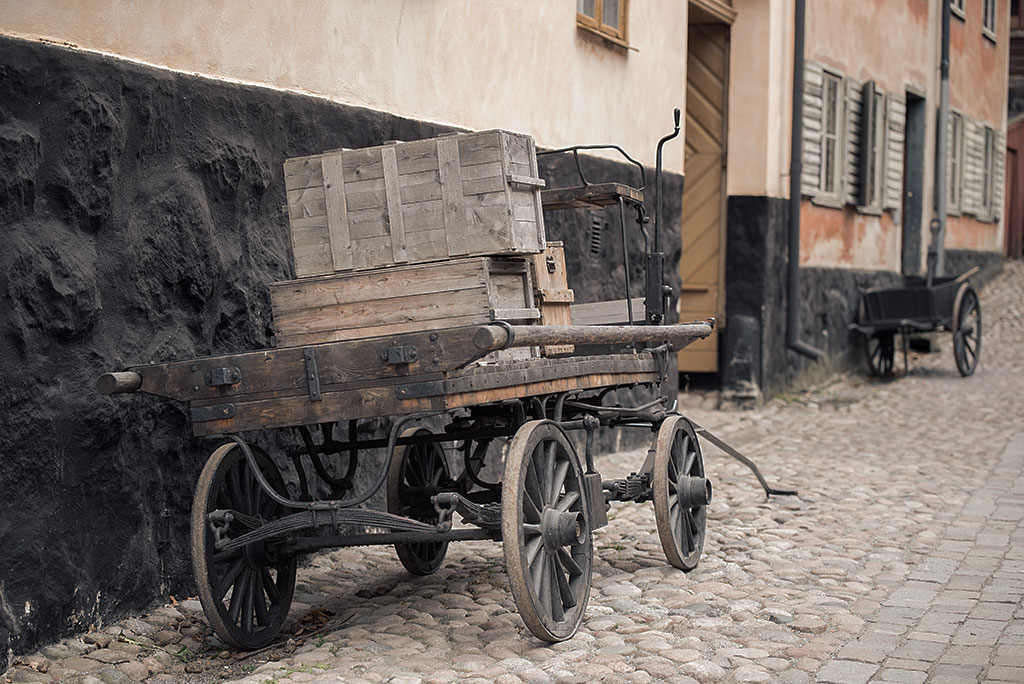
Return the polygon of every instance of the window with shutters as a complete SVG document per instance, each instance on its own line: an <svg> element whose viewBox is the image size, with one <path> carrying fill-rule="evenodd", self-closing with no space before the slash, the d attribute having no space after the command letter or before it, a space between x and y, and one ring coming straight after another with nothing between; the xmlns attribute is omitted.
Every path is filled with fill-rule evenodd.
<svg viewBox="0 0 1024 684"><path fill-rule="evenodd" d="M961 19L965 19L965 7L964 9L965 0L950 0L950 5L953 16L957 16Z"/></svg>
<svg viewBox="0 0 1024 684"><path fill-rule="evenodd" d="M1020 0L1011 0L1010 7L1010 29L1024 29L1024 15L1021 11L1021 4Z"/></svg>
<svg viewBox="0 0 1024 684"><path fill-rule="evenodd" d="M957 112L951 111L949 117L948 148L947 152L949 161L948 174L948 192L947 213L960 213L962 206L963 169L963 117Z"/></svg>
<svg viewBox="0 0 1024 684"><path fill-rule="evenodd" d="M882 198L886 119L884 94L877 88L874 81L868 81L862 88L862 101L860 142L860 165L858 205L865 208L880 208Z"/></svg>
<svg viewBox="0 0 1024 684"><path fill-rule="evenodd" d="M995 171L994 167L996 155L995 146L995 133L990 127L984 127L984 138L982 176L981 216L985 218L994 216L994 179Z"/></svg>
<svg viewBox="0 0 1024 684"><path fill-rule="evenodd" d="M627 32L628 0L577 0L577 27L596 34L621 46L628 47Z"/></svg>
<svg viewBox="0 0 1024 684"><path fill-rule="evenodd" d="M828 71L824 71L822 95L823 99L822 118L821 165L819 190L824 197L838 201L841 187L842 159L842 145L841 127L844 97L842 76Z"/></svg>
<svg viewBox="0 0 1024 684"><path fill-rule="evenodd" d="M982 34L994 41L996 40L996 36L995 32L996 26L996 8L997 0L983 0L982 27Z"/></svg>

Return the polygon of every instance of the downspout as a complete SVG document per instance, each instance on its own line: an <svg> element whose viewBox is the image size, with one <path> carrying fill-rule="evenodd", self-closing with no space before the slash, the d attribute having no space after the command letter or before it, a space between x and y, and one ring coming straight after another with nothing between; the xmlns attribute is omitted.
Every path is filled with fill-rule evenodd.
<svg viewBox="0 0 1024 684"><path fill-rule="evenodd" d="M802 150L802 117L804 88L805 0L795 0L795 18L792 101L792 122L788 244L786 343L788 348L812 359L821 359L823 352L799 339L799 264Z"/></svg>
<svg viewBox="0 0 1024 684"><path fill-rule="evenodd" d="M944 256L944 241L947 219L947 198L948 188L947 175L949 100L949 62L950 2L942 2L941 58L940 65L940 101L938 114L936 143L935 208L937 215L931 222L931 239L927 256L927 286L931 287L934 277L939 273L945 273Z"/></svg>

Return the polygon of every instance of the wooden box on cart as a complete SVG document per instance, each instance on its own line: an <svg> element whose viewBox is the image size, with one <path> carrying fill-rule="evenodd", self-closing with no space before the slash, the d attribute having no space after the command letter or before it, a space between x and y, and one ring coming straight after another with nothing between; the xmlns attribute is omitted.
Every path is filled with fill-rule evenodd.
<svg viewBox="0 0 1024 684"><path fill-rule="evenodd" d="M522 323L536 322L542 314L535 308L530 267L526 258L475 257L435 263L387 268L370 271L299 279L271 284L270 291L276 335L274 344L279 348L490 323L495 320ZM523 350L518 350L513 350L522 358Z"/></svg>
<svg viewBox="0 0 1024 684"><path fill-rule="evenodd" d="M285 161L284 171L296 276L305 277L470 256L527 254L543 252L545 240L540 191L545 182L539 179L534 141L529 135L493 130L351 150L341 150Z"/></svg>
<svg viewBox="0 0 1024 684"><path fill-rule="evenodd" d="M546 326L567 326L572 324L570 308L574 300L574 291L568 287L563 242L548 242L544 253L529 256L534 287L534 294L541 314L540 323ZM572 353L575 345L546 345L541 347L542 356L553 356Z"/></svg>

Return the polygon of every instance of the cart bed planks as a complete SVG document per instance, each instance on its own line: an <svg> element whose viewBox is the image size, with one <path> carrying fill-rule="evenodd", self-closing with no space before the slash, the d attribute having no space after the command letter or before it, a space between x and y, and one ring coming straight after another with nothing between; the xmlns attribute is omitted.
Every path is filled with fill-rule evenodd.
<svg viewBox="0 0 1024 684"><path fill-rule="evenodd" d="M512 399L570 391L655 383L659 378L658 362L649 356L622 354L562 359L535 359L474 366L448 372L430 372L337 383L320 383L320 400L312 401L307 392L308 384L298 389L296 385L305 381L305 366L296 366L285 391L193 400L191 404L193 434L199 436L421 412L447 410ZM229 411L231 417L219 418L223 409Z"/></svg>

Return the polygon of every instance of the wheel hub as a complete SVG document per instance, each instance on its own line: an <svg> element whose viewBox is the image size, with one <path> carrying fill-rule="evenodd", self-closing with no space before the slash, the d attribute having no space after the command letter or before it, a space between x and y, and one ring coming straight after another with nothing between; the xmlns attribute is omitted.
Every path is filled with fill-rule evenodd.
<svg viewBox="0 0 1024 684"><path fill-rule="evenodd" d="M541 526L541 533L544 544L548 549L553 551L566 546L585 543L585 526L581 512L570 511L562 512L548 506L542 513Z"/></svg>
<svg viewBox="0 0 1024 684"><path fill-rule="evenodd" d="M687 508L691 508L709 505L712 499L712 488L710 480L706 478L681 474L676 482L676 488L680 505Z"/></svg>

